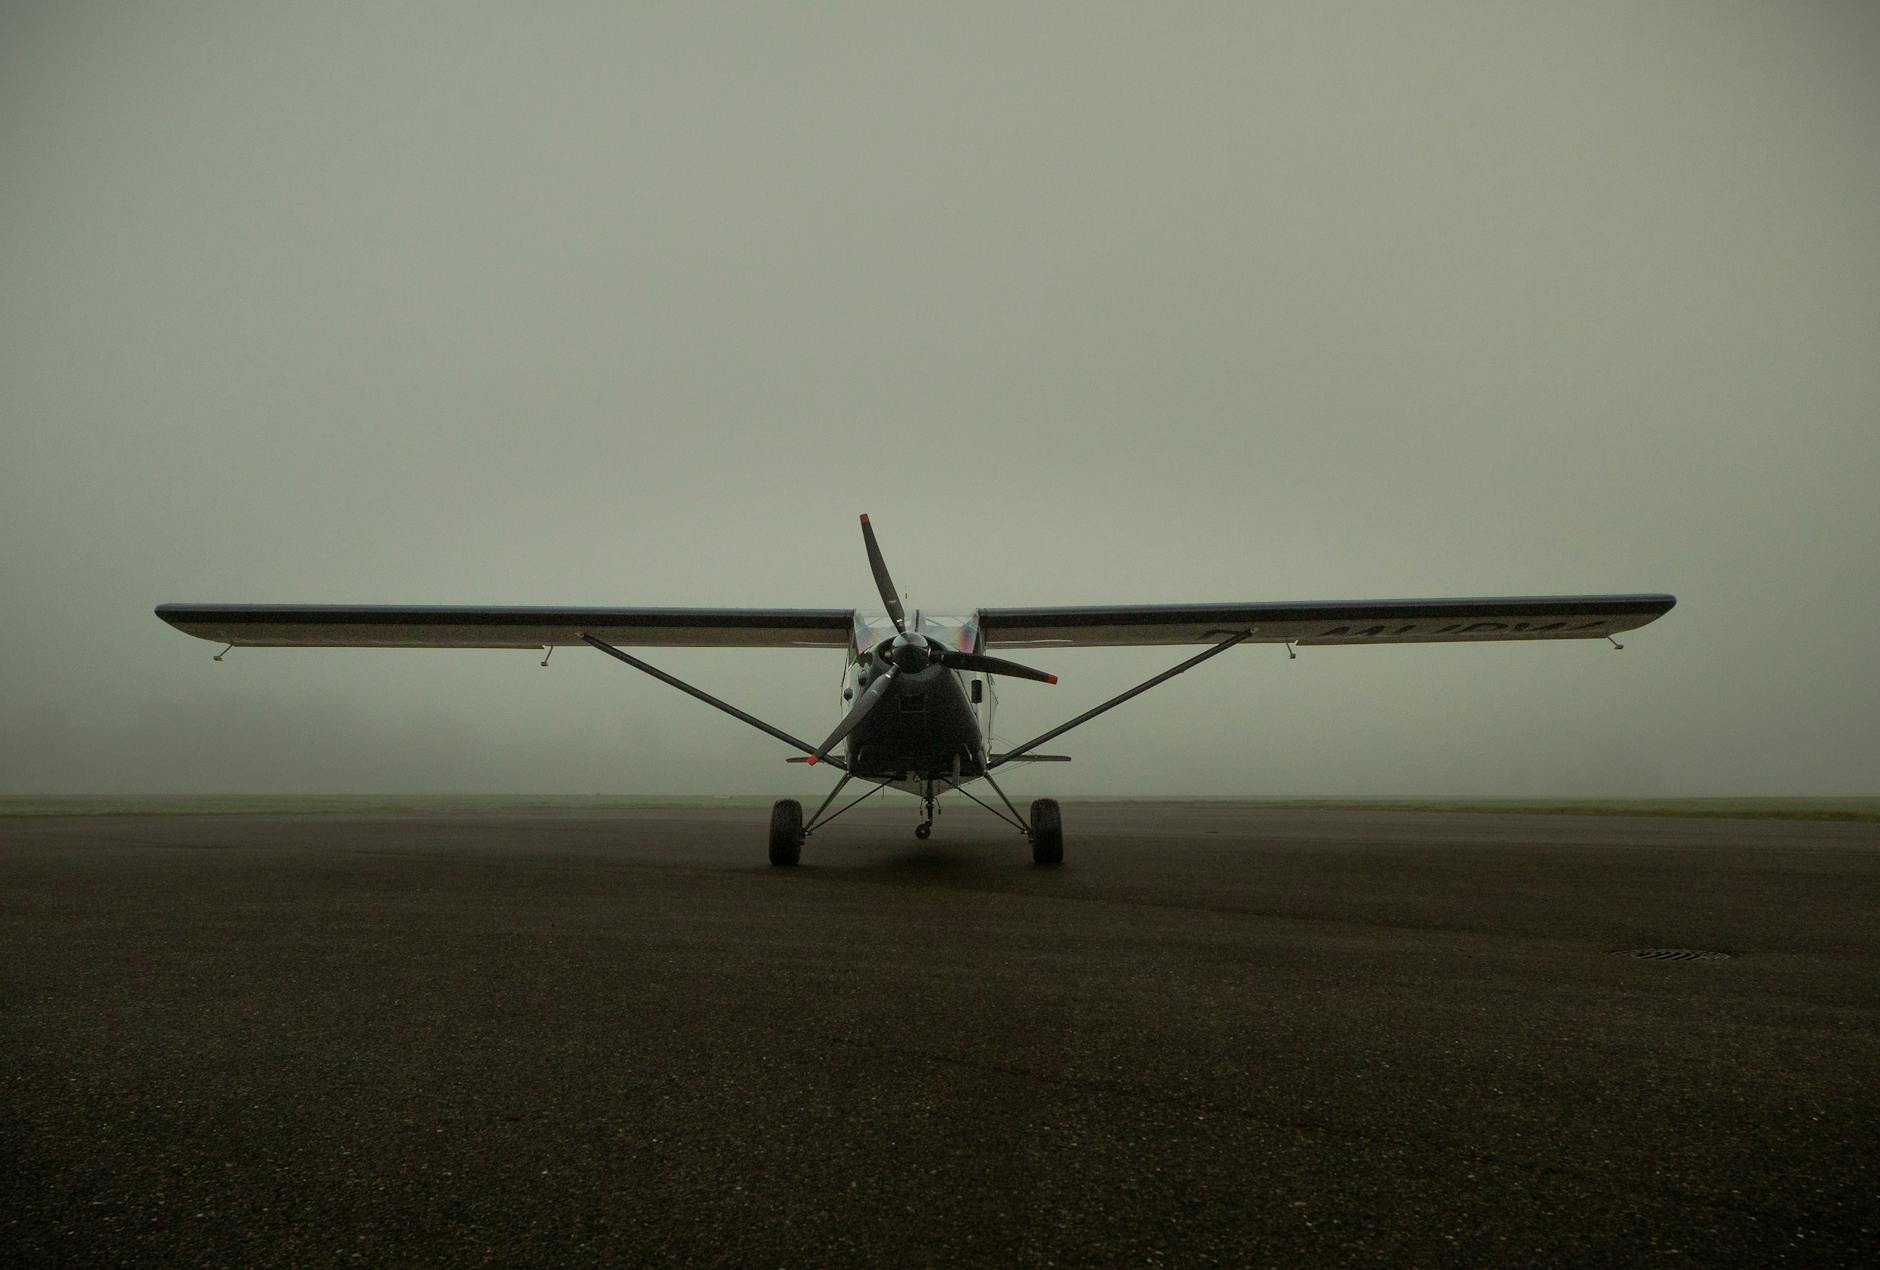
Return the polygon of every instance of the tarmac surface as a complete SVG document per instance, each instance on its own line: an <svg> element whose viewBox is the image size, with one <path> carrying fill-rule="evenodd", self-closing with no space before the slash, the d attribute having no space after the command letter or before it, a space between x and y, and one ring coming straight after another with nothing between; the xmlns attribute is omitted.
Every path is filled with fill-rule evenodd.
<svg viewBox="0 0 1880 1270"><path fill-rule="evenodd" d="M1065 804L1066 865L1034 869L1022 838L968 806L948 810L930 843L913 841L914 802L863 808L811 840L798 870L766 866L762 808L500 815L40 817L0 819L0 1263L665 1262L750 1265L1213 1263L1404 1264L1873 1264L1880 1255L1880 824L1268 809L1196 804ZM1622 955L1635 947L1725 952L1729 959L1660 961Z"/></svg>

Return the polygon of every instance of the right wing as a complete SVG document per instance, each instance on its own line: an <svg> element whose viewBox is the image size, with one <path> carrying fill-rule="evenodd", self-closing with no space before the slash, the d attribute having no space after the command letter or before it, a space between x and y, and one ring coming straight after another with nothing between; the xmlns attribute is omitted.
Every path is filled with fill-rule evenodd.
<svg viewBox="0 0 1880 1270"><path fill-rule="evenodd" d="M1005 608L980 609L976 616L984 649L997 649L1214 643L1234 633L1252 630L1251 642L1314 644L1369 644L1588 638L1602 638L1652 622L1677 603L1670 594L1241 603L1237 604Z"/></svg>
<svg viewBox="0 0 1880 1270"><path fill-rule="evenodd" d="M853 625L852 609L640 608L163 604L155 615L183 632L210 641L238 646L287 647L533 648L581 644L585 634L615 645L649 647L849 647Z"/></svg>

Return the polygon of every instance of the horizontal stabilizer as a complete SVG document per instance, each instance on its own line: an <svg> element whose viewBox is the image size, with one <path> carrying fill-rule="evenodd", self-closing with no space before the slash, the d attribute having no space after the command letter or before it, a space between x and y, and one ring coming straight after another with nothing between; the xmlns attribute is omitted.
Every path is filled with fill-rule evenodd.
<svg viewBox="0 0 1880 1270"><path fill-rule="evenodd" d="M1060 755L1031 754L1027 753L1010 760L1014 762L1072 762L1071 756ZM799 764L808 763L808 756L793 756L785 759L786 763ZM1006 761L1004 754L993 754L990 761L997 763Z"/></svg>

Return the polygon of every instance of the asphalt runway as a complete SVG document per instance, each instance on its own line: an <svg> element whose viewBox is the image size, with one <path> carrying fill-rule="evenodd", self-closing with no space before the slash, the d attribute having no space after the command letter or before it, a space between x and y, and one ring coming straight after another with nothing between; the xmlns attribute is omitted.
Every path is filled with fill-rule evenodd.
<svg viewBox="0 0 1880 1270"><path fill-rule="evenodd" d="M861 809L809 843L799 870L766 866L763 809L498 815L49 817L0 820L0 1116L7 1194L0 1208L0 1259L9 1264L661 1261L707 1264L1872 1264L1880 1252L1880 824L1065 804L1066 866L1034 869L1021 838L970 808L948 810L928 844L913 841L914 802ZM1619 954L1643 946L1727 952L1729 959L1652 962Z"/></svg>

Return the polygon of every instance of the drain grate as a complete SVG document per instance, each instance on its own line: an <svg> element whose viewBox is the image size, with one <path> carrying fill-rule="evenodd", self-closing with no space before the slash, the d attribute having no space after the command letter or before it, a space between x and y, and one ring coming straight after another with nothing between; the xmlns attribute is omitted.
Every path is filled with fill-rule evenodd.
<svg viewBox="0 0 1880 1270"><path fill-rule="evenodd" d="M1730 959L1731 954L1725 952L1682 948L1637 948L1619 950L1614 954L1637 959L1660 961L1713 961Z"/></svg>

